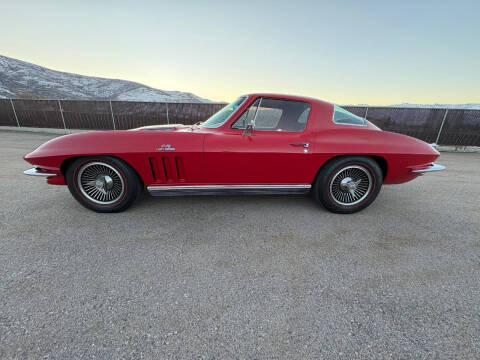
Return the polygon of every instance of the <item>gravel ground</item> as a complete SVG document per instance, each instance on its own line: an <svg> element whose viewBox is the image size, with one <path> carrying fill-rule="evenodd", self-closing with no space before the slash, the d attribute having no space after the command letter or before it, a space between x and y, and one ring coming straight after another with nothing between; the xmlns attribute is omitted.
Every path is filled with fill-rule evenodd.
<svg viewBox="0 0 480 360"><path fill-rule="evenodd" d="M309 196L274 196L146 198L122 214L97 214L82 207L71 197L66 187L48 186L43 179L23 176L22 171L29 167L21 157L55 135L0 131L0 200L0 358L60 358L257 359L363 358L367 359L480 358L480 292L479 288L480 250L480 154L443 153L438 163L448 166L445 172L426 175L410 183L384 187L374 204L359 214L347 216L331 214L315 204Z"/></svg>

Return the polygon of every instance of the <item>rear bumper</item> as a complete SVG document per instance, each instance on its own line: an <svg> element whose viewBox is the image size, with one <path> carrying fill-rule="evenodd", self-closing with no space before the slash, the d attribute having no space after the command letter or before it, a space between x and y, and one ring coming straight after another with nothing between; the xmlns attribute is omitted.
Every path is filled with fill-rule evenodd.
<svg viewBox="0 0 480 360"><path fill-rule="evenodd" d="M445 166L440 165L438 164L432 163L429 167L420 169L416 169L412 170L412 173L417 173L421 174L426 173L438 171L441 171L445 169Z"/></svg>
<svg viewBox="0 0 480 360"><path fill-rule="evenodd" d="M35 167L24 171L23 173L26 175L32 176L47 177L57 176L58 174L41 171Z"/></svg>

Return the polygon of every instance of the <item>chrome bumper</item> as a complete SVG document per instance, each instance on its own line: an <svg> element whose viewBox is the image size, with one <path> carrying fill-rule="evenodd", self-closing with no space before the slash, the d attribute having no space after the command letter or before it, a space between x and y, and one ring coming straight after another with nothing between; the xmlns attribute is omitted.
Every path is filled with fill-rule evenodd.
<svg viewBox="0 0 480 360"><path fill-rule="evenodd" d="M52 173L48 173L40 171L36 168L35 167L24 171L23 173L26 175L33 176L48 177L55 176L58 174Z"/></svg>
<svg viewBox="0 0 480 360"><path fill-rule="evenodd" d="M420 169L412 170L413 173L426 173L430 172L441 171L445 169L445 166L440 165L438 164L434 164L434 162L431 166L423 169Z"/></svg>

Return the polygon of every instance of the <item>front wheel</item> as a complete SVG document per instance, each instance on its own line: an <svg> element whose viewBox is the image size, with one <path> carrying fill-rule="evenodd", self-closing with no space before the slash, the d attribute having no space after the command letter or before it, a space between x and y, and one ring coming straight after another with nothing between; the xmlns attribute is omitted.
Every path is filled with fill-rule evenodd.
<svg viewBox="0 0 480 360"><path fill-rule="evenodd" d="M381 188L383 177L382 172L377 162L370 158L357 156L347 156L333 160L325 165L319 173L313 187L315 199L319 202L327 209L332 212L345 214L357 212L369 206L376 198Z"/></svg>
<svg viewBox="0 0 480 360"><path fill-rule="evenodd" d="M142 186L140 181L134 170L127 164L116 158L105 156L98 157L89 157L76 159L67 169L65 176L71 194L84 206L96 212L119 212L128 208L140 195Z"/></svg>

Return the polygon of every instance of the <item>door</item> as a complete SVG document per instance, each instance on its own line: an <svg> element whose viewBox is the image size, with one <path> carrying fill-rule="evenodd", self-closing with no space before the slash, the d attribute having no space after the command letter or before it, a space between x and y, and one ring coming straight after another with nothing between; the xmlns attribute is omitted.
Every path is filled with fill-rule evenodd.
<svg viewBox="0 0 480 360"><path fill-rule="evenodd" d="M311 181L308 177L308 165L311 151L308 133L304 132L310 111L310 104L305 102L268 98L259 98L240 115L230 128L206 135L204 149L205 173L207 182L211 184L307 184ZM245 129L250 123L253 129L249 131Z"/></svg>

